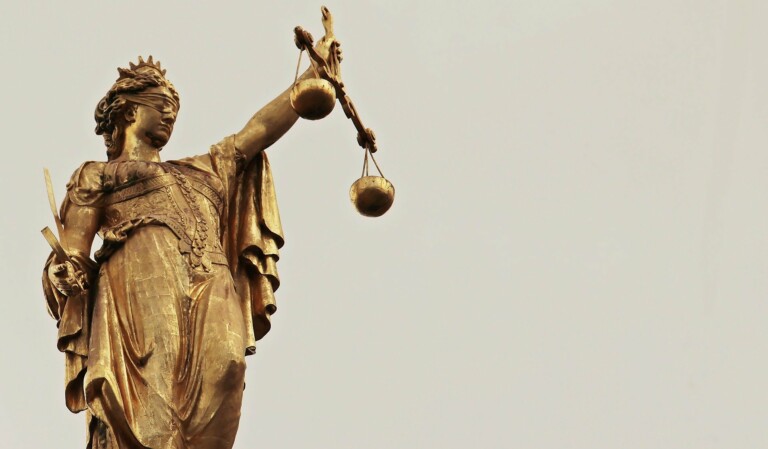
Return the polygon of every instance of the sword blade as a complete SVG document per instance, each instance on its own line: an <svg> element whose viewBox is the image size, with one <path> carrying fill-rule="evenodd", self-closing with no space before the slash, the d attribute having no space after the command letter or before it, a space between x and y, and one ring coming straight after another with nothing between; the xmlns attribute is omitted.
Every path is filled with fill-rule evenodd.
<svg viewBox="0 0 768 449"><path fill-rule="evenodd" d="M64 229L63 224L59 216L57 209L57 204L55 199L53 187L51 179L50 174L47 168L44 168L44 173L49 204L60 237L63 243L59 245L64 247ZM58 245L58 239L57 242Z"/></svg>

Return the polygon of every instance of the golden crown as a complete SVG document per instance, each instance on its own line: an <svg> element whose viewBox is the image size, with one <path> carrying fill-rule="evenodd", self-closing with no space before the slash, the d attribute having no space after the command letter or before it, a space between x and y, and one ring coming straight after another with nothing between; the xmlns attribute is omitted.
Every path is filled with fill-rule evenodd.
<svg viewBox="0 0 768 449"><path fill-rule="evenodd" d="M129 66L131 70L136 71L146 67L158 71L161 75L165 76L166 70L161 68L161 64L160 61L154 61L151 54L145 62L142 56L138 56L138 64L134 64L133 62L129 62Z"/></svg>

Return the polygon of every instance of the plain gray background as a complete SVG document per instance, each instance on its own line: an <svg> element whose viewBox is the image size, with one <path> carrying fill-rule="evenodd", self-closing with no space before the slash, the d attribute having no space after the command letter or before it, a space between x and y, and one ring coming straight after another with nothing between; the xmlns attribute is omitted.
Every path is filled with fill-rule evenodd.
<svg viewBox="0 0 768 449"><path fill-rule="evenodd" d="M768 151L768 3L760 1L668 0L340 1L328 2L344 52L343 78L364 120L379 135L379 164L398 189L394 208L378 220L358 216L348 201L348 187L360 173L362 158L352 125L338 109L323 122L301 122L270 150L287 241L279 267L282 278L273 330L250 358L238 448L453 448L600 449L629 448L768 448L768 277ZM160 59L182 96L178 125L162 157L170 159L206 152L209 145L240 129L250 115L291 83L298 52L292 42L292 27L302 24L320 38L319 2L3 2L0 11L0 117L3 153L2 200L0 427L3 448L84 448L84 417L68 414L63 403L63 356L55 350L55 323L46 315L39 277L48 249L38 229L51 224L41 168L50 167L59 201L70 174L82 161L105 159L101 138L93 134L93 108L117 76L116 68L149 53Z"/></svg>

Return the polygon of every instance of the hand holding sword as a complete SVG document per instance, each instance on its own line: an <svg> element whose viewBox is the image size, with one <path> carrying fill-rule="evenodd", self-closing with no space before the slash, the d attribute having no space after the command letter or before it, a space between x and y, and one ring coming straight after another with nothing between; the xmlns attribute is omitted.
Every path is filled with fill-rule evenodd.
<svg viewBox="0 0 768 449"><path fill-rule="evenodd" d="M65 249L64 237L65 239L64 227L57 211L56 203L52 184L49 171L46 167L44 172L49 203L61 241L56 236L50 228L46 226L41 231L44 237L54 252L55 258L58 263L53 263L49 266L47 274L50 282L59 292L66 296L71 296L76 295L88 289L87 279L82 271L78 269Z"/></svg>

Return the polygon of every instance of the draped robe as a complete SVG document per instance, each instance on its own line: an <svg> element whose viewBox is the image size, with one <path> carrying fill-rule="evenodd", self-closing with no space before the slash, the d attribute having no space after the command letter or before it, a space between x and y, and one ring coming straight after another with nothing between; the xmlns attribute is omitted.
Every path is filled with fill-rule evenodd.
<svg viewBox="0 0 768 449"><path fill-rule="evenodd" d="M270 167L265 153L258 154L245 168L242 155L236 150L232 136L211 147L209 154L165 163L137 162L86 162L72 176L62 208L64 226L71 204L100 209L100 235L105 242L93 260L82 254L71 254L75 265L88 276L91 288L82 294L65 297L50 284L46 272L54 257L50 255L42 279L49 312L58 324L58 349L65 354L65 403L72 412L87 411L89 449L145 448L160 449L208 449L231 448L238 427L244 380L244 356L255 352L255 342L270 330L270 317L276 310L273 292L280 286L276 266L283 237Z"/></svg>

